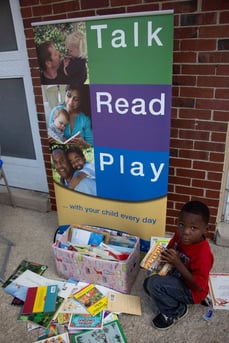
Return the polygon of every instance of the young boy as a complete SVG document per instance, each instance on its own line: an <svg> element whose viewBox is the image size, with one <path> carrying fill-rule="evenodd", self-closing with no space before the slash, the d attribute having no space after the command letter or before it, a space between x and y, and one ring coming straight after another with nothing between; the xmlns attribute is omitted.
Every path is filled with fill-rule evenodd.
<svg viewBox="0 0 229 343"><path fill-rule="evenodd" d="M79 147L75 146L71 146L67 151L66 153L69 161L73 169L74 169L74 173L71 181L68 186L68 188L76 190L80 192L85 193L92 195L96 195L96 184L95 175L94 164L90 162L87 162L82 150Z"/></svg>
<svg viewBox="0 0 229 343"><path fill-rule="evenodd" d="M145 291L155 302L160 312L152 321L152 326L160 330L164 330L170 328L179 320L187 315L187 304L197 304L202 302L208 296L208 286L209 274L213 264L213 255L206 237L210 215L208 207L200 201L190 201L183 206L179 214L178 229L170 241L167 247L162 254L161 260L172 265L172 270L165 276L153 275L145 279L143 286Z"/></svg>
<svg viewBox="0 0 229 343"><path fill-rule="evenodd" d="M68 125L69 120L69 116L68 112L64 109L59 108L55 113L53 119L53 123L50 124L48 130L48 135L54 139L60 142L63 142L67 139L64 137L64 133L67 123Z"/></svg>

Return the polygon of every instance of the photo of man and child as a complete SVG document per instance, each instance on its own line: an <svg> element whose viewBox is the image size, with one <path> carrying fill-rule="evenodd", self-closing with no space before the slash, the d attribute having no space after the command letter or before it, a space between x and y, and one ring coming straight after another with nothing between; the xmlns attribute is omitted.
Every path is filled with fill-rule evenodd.
<svg viewBox="0 0 229 343"><path fill-rule="evenodd" d="M63 186L75 191L96 196L96 187L94 161L93 146L93 138L89 89L89 81L87 59L87 55L86 32L85 23L80 22L78 23L72 23L42 26L36 28L34 33L37 51L37 56L39 65L46 119L48 138L50 146L54 180Z"/></svg>

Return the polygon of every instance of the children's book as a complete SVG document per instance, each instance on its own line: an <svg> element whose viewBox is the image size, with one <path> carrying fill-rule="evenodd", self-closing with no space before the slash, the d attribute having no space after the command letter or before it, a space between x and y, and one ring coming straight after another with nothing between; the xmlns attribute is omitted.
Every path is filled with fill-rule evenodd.
<svg viewBox="0 0 229 343"><path fill-rule="evenodd" d="M22 314L26 314L42 312L50 312L55 311L56 300L58 292L58 286L56 285L48 285L50 286L46 286L30 287L28 288L23 308L21 312Z"/></svg>
<svg viewBox="0 0 229 343"><path fill-rule="evenodd" d="M214 309L229 310L229 273L210 273L209 280L209 288L213 306Z"/></svg>
<svg viewBox="0 0 229 343"><path fill-rule="evenodd" d="M122 328L118 320L115 320L108 323L104 324L103 328L99 330L97 330L83 331L77 334L73 334L71 340L72 338L72 342L77 343L86 343L91 342L89 343L107 342L111 343L116 342L123 343L127 343L127 340L125 336Z"/></svg>
<svg viewBox="0 0 229 343"><path fill-rule="evenodd" d="M80 131L77 132L77 133L70 137L66 140L65 141L61 141L57 139L55 138L57 137L53 137L50 133L50 137L54 139L57 143L62 144L69 144L67 143L71 142L72 139L78 136L80 136Z"/></svg>
<svg viewBox="0 0 229 343"><path fill-rule="evenodd" d="M103 326L103 312L104 311L100 312L94 316L93 316L89 314L72 314L68 325L68 330L70 334L78 332L82 330L95 329L101 329Z"/></svg>
<svg viewBox="0 0 229 343"><path fill-rule="evenodd" d="M145 269L152 274L166 275L171 268L171 265L168 263L161 262L160 258L162 252L165 248L166 243L164 241L161 245L160 241L158 241L152 245L149 250L144 257L141 262L140 265L141 268Z"/></svg>
<svg viewBox="0 0 229 343"><path fill-rule="evenodd" d="M51 312L43 312L28 314L19 314L18 319L22 321L29 321L34 323L45 328L47 328L50 326L56 315L56 313L64 300L65 299L58 296L57 295L55 310Z"/></svg>
<svg viewBox="0 0 229 343"><path fill-rule="evenodd" d="M44 340L40 340L33 343L70 343L70 341L69 336L67 332L60 334L58 334L58 335L43 339Z"/></svg>
<svg viewBox="0 0 229 343"><path fill-rule="evenodd" d="M23 259L14 271L10 276L3 284L2 286L5 290L5 291L14 296L14 300L13 298L12 303L14 305L21 305L23 304L23 300L17 297L17 294L23 293L24 294L27 290L27 288L24 289L23 287L16 287L15 289L14 280L16 279L27 270L29 270L39 275L41 275L46 271L48 267L45 265ZM12 293L9 292L5 289L7 288L8 290L12 289Z"/></svg>
<svg viewBox="0 0 229 343"><path fill-rule="evenodd" d="M88 312L93 316L102 311L106 308L107 304L107 297L101 292L99 290L94 284L88 284L88 285L75 293L74 293L73 297L81 304L85 307Z"/></svg>
<svg viewBox="0 0 229 343"><path fill-rule="evenodd" d="M35 273L29 270L26 270L21 274L8 285L6 286L4 290L8 293L24 301L29 287L34 287L46 285L54 285L54 284L58 286L58 294L60 297L67 298L71 293L75 287L75 284L62 281L49 279Z"/></svg>
<svg viewBox="0 0 229 343"><path fill-rule="evenodd" d="M150 247L151 247L155 244L157 243L161 245L162 245L165 249L171 239L171 236L170 238L166 237L155 236L151 236L150 241Z"/></svg>
<svg viewBox="0 0 229 343"><path fill-rule="evenodd" d="M125 313L130 314L137 315L141 315L141 306L140 297L138 296L125 294L117 293L110 291L108 294L108 301L107 310L111 312Z"/></svg>

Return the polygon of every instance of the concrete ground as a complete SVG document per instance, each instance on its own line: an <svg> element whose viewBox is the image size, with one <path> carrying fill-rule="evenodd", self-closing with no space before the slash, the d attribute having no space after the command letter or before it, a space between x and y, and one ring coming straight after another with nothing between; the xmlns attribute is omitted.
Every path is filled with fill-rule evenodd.
<svg viewBox="0 0 229 343"><path fill-rule="evenodd" d="M120 321L128 342L133 343L141 342L148 343L195 343L199 342L204 343L208 343L229 342L228 316L229 312L224 310L215 311L213 316L208 323L203 318L203 314L207 313L207 308L200 305L194 305L189 307L189 315L170 329L164 332L160 332L151 327L152 316L156 313L155 309L149 299L143 292L142 285L145 275L142 269L139 273L131 292L132 294L141 296L142 312L141 316L126 315L122 314L120 317ZM12 241L15 245L11 249L4 274L5 279L9 276L23 259L26 259L43 264L48 264L48 269L43 276L54 279L60 279L57 275L51 248L54 233L58 225L56 212L41 212L30 209L25 209L2 204L0 203L0 269L4 256L4 252L6 247L1 237L2 236ZM12 297L3 291L2 287L0 287L0 342L30 343L37 340L37 334L36 329L28 333L26 323L17 320L19 312L19 308L15 306L11 305ZM217 246L211 241L211 246L215 257L214 272L229 272L228 247Z"/></svg>

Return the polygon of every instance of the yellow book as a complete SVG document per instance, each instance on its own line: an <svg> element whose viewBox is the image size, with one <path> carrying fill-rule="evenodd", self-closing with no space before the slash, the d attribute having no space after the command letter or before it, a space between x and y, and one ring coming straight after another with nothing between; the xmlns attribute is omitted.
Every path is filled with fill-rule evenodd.
<svg viewBox="0 0 229 343"><path fill-rule="evenodd" d="M95 315L104 310L107 306L107 301L108 301L107 297L98 290L94 284L90 284L85 287L77 292L73 295L76 300L81 303L90 314L94 316Z"/></svg>

